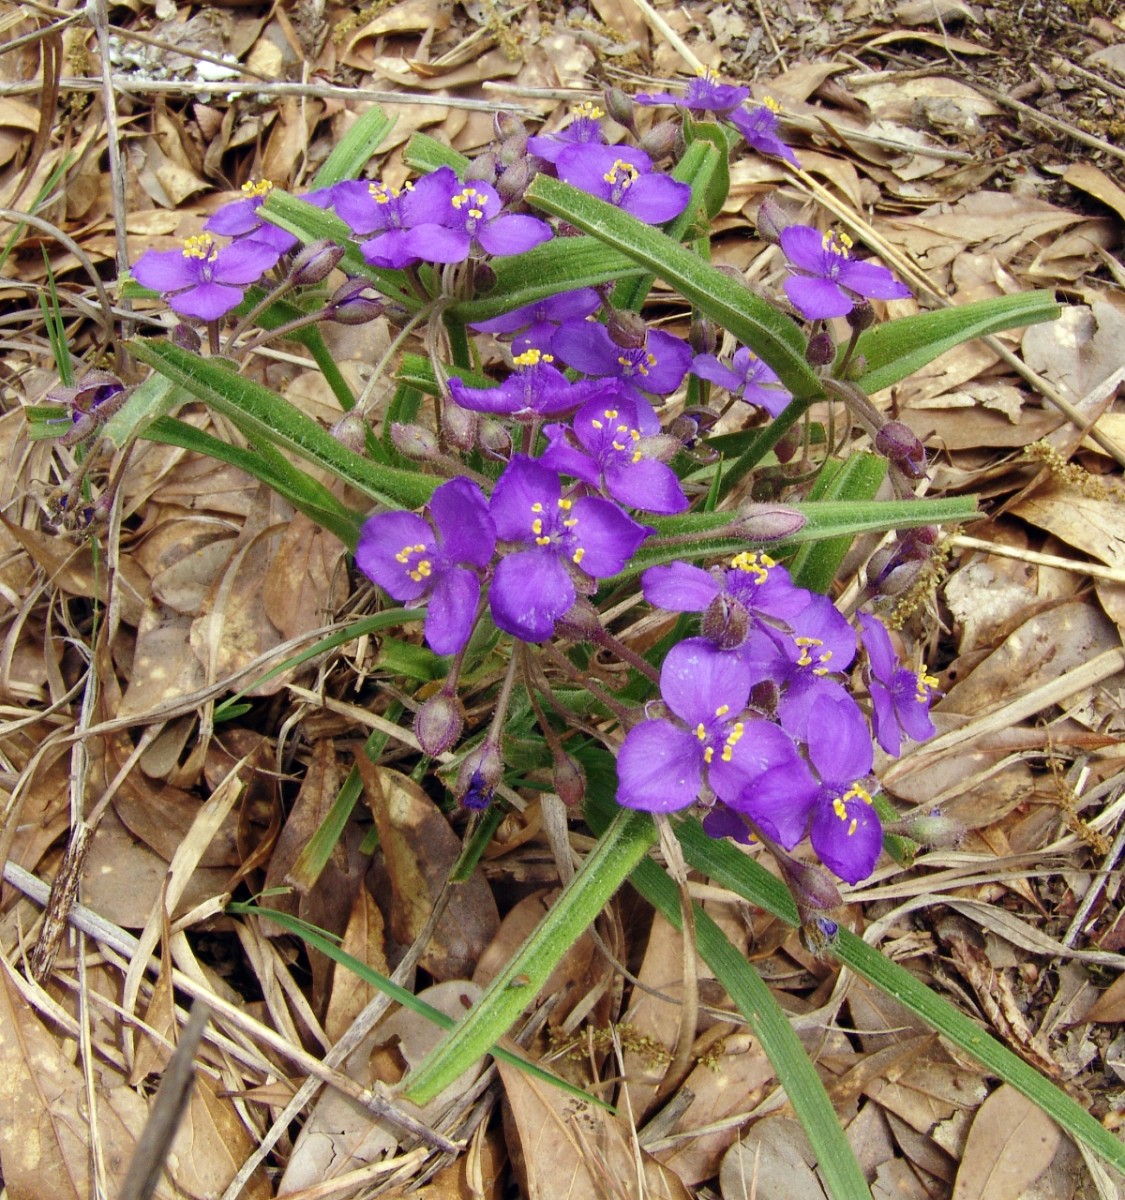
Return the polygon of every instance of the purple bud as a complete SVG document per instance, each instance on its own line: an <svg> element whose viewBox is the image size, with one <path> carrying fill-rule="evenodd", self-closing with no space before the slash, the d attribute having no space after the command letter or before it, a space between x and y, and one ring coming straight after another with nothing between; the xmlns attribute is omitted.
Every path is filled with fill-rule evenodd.
<svg viewBox="0 0 1125 1200"><path fill-rule="evenodd" d="M647 343L648 328L643 318L630 310L610 310L606 326L610 339L620 348L630 350L643 348Z"/></svg>
<svg viewBox="0 0 1125 1200"><path fill-rule="evenodd" d="M639 138L640 146L655 162L672 155L682 141L682 134L677 122L665 121L657 124Z"/></svg>
<svg viewBox="0 0 1125 1200"><path fill-rule="evenodd" d="M453 790L455 795L464 808L476 811L488 808L495 790L502 780L504 765L498 745L487 738L482 744L468 754L461 763Z"/></svg>
<svg viewBox="0 0 1125 1200"><path fill-rule="evenodd" d="M427 699L415 716L414 727L415 735L424 753L432 757L437 757L450 749L460 737L464 724L464 710L457 697L442 691Z"/></svg>
<svg viewBox="0 0 1125 1200"><path fill-rule="evenodd" d="M795 900L802 920L814 919L819 914L836 910L842 906L843 901L837 886L829 872L818 865L802 863L783 852L779 855L777 847L772 847L783 876L788 884Z"/></svg>
<svg viewBox="0 0 1125 1200"><path fill-rule="evenodd" d="M294 259L291 272L291 280L295 285L310 285L322 283L328 277L344 256L344 247L328 239L323 239L304 246Z"/></svg>
<svg viewBox="0 0 1125 1200"><path fill-rule="evenodd" d="M767 542L778 541L791 536L801 530L807 522L807 517L796 510L774 505L750 503L741 505L739 509L739 517L736 525L739 532L754 542Z"/></svg>
<svg viewBox="0 0 1125 1200"><path fill-rule="evenodd" d="M795 427L791 427L774 446L774 455L780 463L787 463L792 460L800 448L802 440L802 433Z"/></svg>
<svg viewBox="0 0 1125 1200"><path fill-rule="evenodd" d="M806 361L813 366L826 366L834 361L836 350L835 344L831 335L825 330L821 330L811 336L806 351Z"/></svg>
<svg viewBox="0 0 1125 1200"><path fill-rule="evenodd" d="M633 130L635 123L635 106L631 97L621 89L616 87L607 87L604 96L605 110L610 118L627 129Z"/></svg>
<svg viewBox="0 0 1125 1200"><path fill-rule="evenodd" d="M967 831L963 824L935 809L928 813L920 814L889 823L884 826L887 832L909 838L928 848L956 848L963 840Z"/></svg>
<svg viewBox="0 0 1125 1200"><path fill-rule="evenodd" d="M484 182L491 185L495 183L498 176L498 168L495 154L491 151L485 151L470 162L464 173L464 180L466 184L474 182Z"/></svg>
<svg viewBox="0 0 1125 1200"><path fill-rule="evenodd" d="M750 626L749 614L744 604L728 593L720 592L711 602L704 614L701 624L702 635L724 650L734 650L745 643Z"/></svg>
<svg viewBox="0 0 1125 1200"><path fill-rule="evenodd" d="M176 325L172 332L172 341L174 345L191 353L197 354L201 351L202 343L200 335L190 326L181 322Z"/></svg>
<svg viewBox="0 0 1125 1200"><path fill-rule="evenodd" d="M688 337L691 348L698 354L714 354L717 347L717 328L714 322L704 317L697 317L692 320Z"/></svg>
<svg viewBox="0 0 1125 1200"><path fill-rule="evenodd" d="M794 222L779 203L771 195L767 195L760 205L757 213L756 222L759 235L763 240L773 245L779 245L781 232Z"/></svg>
<svg viewBox="0 0 1125 1200"><path fill-rule="evenodd" d="M439 452L438 440L430 430L416 424L392 423L390 431L391 442L397 451L404 456L413 460L424 461L435 458Z"/></svg>
<svg viewBox="0 0 1125 1200"><path fill-rule="evenodd" d="M480 295L490 292L496 286L496 274L491 265L483 261L473 262L472 286L475 294Z"/></svg>
<svg viewBox="0 0 1125 1200"><path fill-rule="evenodd" d="M362 280L349 280L334 292L327 303L326 314L329 320L345 325L358 325L370 322L384 313L386 309L385 303L374 291L370 284Z"/></svg>
<svg viewBox="0 0 1125 1200"><path fill-rule="evenodd" d="M901 422L891 421L884 425L878 432L875 439L875 447L878 452L886 457L907 475L913 478L922 478L925 474L925 450L920 440L908 426Z"/></svg>
<svg viewBox="0 0 1125 1200"><path fill-rule="evenodd" d="M364 454L366 446L367 424L359 413L353 410L343 415L332 427L331 434L339 442L357 454Z"/></svg>
<svg viewBox="0 0 1125 1200"><path fill-rule="evenodd" d="M579 642L596 642L604 633L604 628L596 608L586 599L580 596L566 613L556 622L556 633L572 641Z"/></svg>
<svg viewBox="0 0 1125 1200"><path fill-rule="evenodd" d="M846 315L847 322L850 328L857 331L861 331L869 327L875 320L874 310L869 301L863 299L855 302L853 307Z"/></svg>
<svg viewBox="0 0 1125 1200"><path fill-rule="evenodd" d="M526 136L527 132L525 124L518 117L506 111L500 111L494 115L493 124L496 140L502 142L511 137L522 134Z"/></svg>
<svg viewBox="0 0 1125 1200"><path fill-rule="evenodd" d="M530 161L527 157L523 157L504 169L503 173L498 178L495 185L497 192L506 205L512 205L522 200L525 192L534 177L534 172Z"/></svg>
<svg viewBox="0 0 1125 1200"><path fill-rule="evenodd" d="M481 420L480 414L463 408L451 401L442 408L442 430L444 438L453 448L465 452L473 450L477 444Z"/></svg>
<svg viewBox="0 0 1125 1200"><path fill-rule="evenodd" d="M570 755L560 752L555 755L554 768L554 784L556 792L568 808L576 808L583 802L586 790L586 776L583 766Z"/></svg>

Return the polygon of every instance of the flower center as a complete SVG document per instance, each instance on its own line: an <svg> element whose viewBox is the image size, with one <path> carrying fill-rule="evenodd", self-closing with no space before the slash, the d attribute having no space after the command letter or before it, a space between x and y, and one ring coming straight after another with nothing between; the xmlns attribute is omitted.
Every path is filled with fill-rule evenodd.
<svg viewBox="0 0 1125 1200"><path fill-rule="evenodd" d="M768 578L769 569L776 566L776 562L767 555L756 552L742 552L732 559L731 568L753 575L755 583L764 584Z"/></svg>
<svg viewBox="0 0 1125 1200"><path fill-rule="evenodd" d="M513 364L522 368L537 366L541 363L549 364L555 361L554 356L534 348L529 349L514 357Z"/></svg>
<svg viewBox="0 0 1125 1200"><path fill-rule="evenodd" d="M930 697L930 691L938 687L939 680L935 677L926 673L924 664L917 673L916 680L916 692L915 699L920 703L926 703Z"/></svg>
<svg viewBox="0 0 1125 1200"><path fill-rule="evenodd" d="M184 242L182 253L185 259L195 259L207 263L212 263L218 255L218 249L211 235L207 233L203 233L187 238Z"/></svg>
<svg viewBox="0 0 1125 1200"><path fill-rule="evenodd" d="M564 498L557 500L555 513L549 514L543 503L536 501L531 506L532 519L530 529L536 545L542 547L558 545L561 550L564 537L569 542L573 542L574 532L578 524L577 518L569 515L574 501ZM575 565L580 565L586 550L581 547L575 547L569 554Z"/></svg>
<svg viewBox="0 0 1125 1200"><path fill-rule="evenodd" d="M835 815L843 822L847 822L846 836L850 837L855 833L858 827L858 818L848 816L847 801L857 800L861 801L869 806L873 805L873 800L869 793L856 781L844 794L833 799L832 805Z"/></svg>
<svg viewBox="0 0 1125 1200"><path fill-rule="evenodd" d="M603 180L611 187L611 203L620 203L626 192L639 177L641 173L634 165L618 158L607 173L603 174Z"/></svg>
<svg viewBox="0 0 1125 1200"><path fill-rule="evenodd" d="M484 208L487 198L485 194L471 187L464 187L462 191L451 198L451 203L454 209L460 213L462 209L467 210L462 215L467 217L474 221L478 221L484 217Z"/></svg>
<svg viewBox="0 0 1125 1200"><path fill-rule="evenodd" d="M801 667L812 667L814 675L822 676L827 674L829 669L827 665L832 656L832 650L827 650L817 653L815 649L824 645L821 639L805 636L796 636L794 641L799 650L797 665Z"/></svg>
<svg viewBox="0 0 1125 1200"><path fill-rule="evenodd" d="M590 101L583 101L571 107L571 111L575 119L594 120L600 120L604 115L604 111L599 107Z"/></svg>
<svg viewBox="0 0 1125 1200"><path fill-rule="evenodd" d="M703 759L707 765L713 761L716 749L722 762L729 763L733 759L734 748L744 736L745 726L741 720L728 721L726 718L730 712L730 705L721 703L714 711L714 718L707 723L699 722L695 728L694 734L704 745Z"/></svg>
<svg viewBox="0 0 1125 1200"><path fill-rule="evenodd" d="M642 348L623 352L617 356L617 362L622 369L621 373L622 377L627 377L635 374L644 377L648 376L651 368L657 365L658 359L654 354Z"/></svg>
<svg viewBox="0 0 1125 1200"><path fill-rule="evenodd" d="M247 181L242 185L241 190L247 198L263 200L272 190L274 185L269 179L263 179L258 181Z"/></svg>
<svg viewBox="0 0 1125 1200"><path fill-rule="evenodd" d="M854 244L850 236L846 233L830 229L824 235L822 239L822 249L827 253L845 259L850 257L849 253Z"/></svg>
<svg viewBox="0 0 1125 1200"><path fill-rule="evenodd" d="M432 561L424 556L427 549L423 543L405 545L395 556L395 560L402 564L408 577L415 583L421 583L432 575L433 567Z"/></svg>
<svg viewBox="0 0 1125 1200"><path fill-rule="evenodd" d="M638 447L641 437L640 431L619 420L619 409L606 408L602 415L604 419L591 418L590 423L592 428L602 435L603 454L611 450L620 454L628 454L631 462L636 464L642 457L642 453Z"/></svg>

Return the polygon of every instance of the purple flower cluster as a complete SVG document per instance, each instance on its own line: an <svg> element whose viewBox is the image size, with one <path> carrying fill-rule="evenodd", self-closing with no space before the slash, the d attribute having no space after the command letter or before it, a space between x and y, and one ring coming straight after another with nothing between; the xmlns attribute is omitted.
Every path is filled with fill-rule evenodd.
<svg viewBox="0 0 1125 1200"><path fill-rule="evenodd" d="M679 643L666 655L659 680L663 712L653 713L628 731L618 757L618 801L625 806L655 812L677 811L700 801L710 809L703 825L710 834L747 841L757 832L788 850L807 836L821 861L840 878L854 884L871 874L882 847L882 829L872 801L873 735L888 753L899 753L902 734L921 740L934 732L928 710L936 680L924 672L912 673L899 665L886 629L874 616L860 616L862 638L868 665L864 673L873 708L870 724L851 693L847 674L857 652L856 633L828 599L795 586L784 569L763 554L737 555L729 569L708 572L681 562L649 569L641 578L647 601L672 611L701 611L703 636Z"/></svg>

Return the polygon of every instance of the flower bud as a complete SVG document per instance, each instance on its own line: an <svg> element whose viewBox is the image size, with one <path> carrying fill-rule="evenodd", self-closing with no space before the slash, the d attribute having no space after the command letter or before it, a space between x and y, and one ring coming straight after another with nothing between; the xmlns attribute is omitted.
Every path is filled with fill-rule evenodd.
<svg viewBox="0 0 1125 1200"><path fill-rule="evenodd" d="M803 922L799 928L799 937L804 948L818 959L826 956L837 936L839 927L837 922L822 916Z"/></svg>
<svg viewBox="0 0 1125 1200"><path fill-rule="evenodd" d="M774 454L779 462L785 464L792 460L801 446L802 436L799 430L795 427L791 427L774 446Z"/></svg>
<svg viewBox="0 0 1125 1200"><path fill-rule="evenodd" d="M605 110L610 118L630 131L634 130L635 122L635 106L631 97L621 89L617 87L609 87L605 89L604 98Z"/></svg>
<svg viewBox="0 0 1125 1200"><path fill-rule="evenodd" d="M808 521L805 515L796 510L775 505L750 503L741 505L736 526L739 533L754 542L768 542L782 540L800 531Z"/></svg>
<svg viewBox="0 0 1125 1200"><path fill-rule="evenodd" d="M579 596L571 607L556 623L556 633L574 642L595 642L604 634L604 628L597 610L585 597Z"/></svg>
<svg viewBox="0 0 1125 1200"><path fill-rule="evenodd" d="M450 749L459 740L464 724L464 710L458 698L441 691L429 698L417 712L414 722L415 735L424 753L432 757L437 757Z"/></svg>
<svg viewBox="0 0 1125 1200"><path fill-rule="evenodd" d="M339 442L357 454L364 454L366 447L367 426L361 415L353 410L343 415L332 427L331 434Z"/></svg>
<svg viewBox="0 0 1125 1200"><path fill-rule="evenodd" d="M499 422L485 417L480 423L478 434L478 440L481 450L492 457L506 461L510 456L512 445L511 435L507 428Z"/></svg>
<svg viewBox="0 0 1125 1200"><path fill-rule="evenodd" d="M197 354L201 352L202 340L197 331L185 323L177 323L172 332L172 341L174 345L191 353Z"/></svg>
<svg viewBox="0 0 1125 1200"><path fill-rule="evenodd" d="M857 331L861 331L869 327L874 323L875 317L874 309L866 299L854 304L853 308L846 315L846 319L850 328Z"/></svg>
<svg viewBox="0 0 1125 1200"><path fill-rule="evenodd" d="M495 183L498 176L498 167L495 153L490 150L482 153L472 160L466 168L463 181L467 184L474 182L483 182L491 185Z"/></svg>
<svg viewBox="0 0 1125 1200"><path fill-rule="evenodd" d="M349 280L335 291L329 300L326 309L326 314L329 320L345 325L358 325L370 322L384 313L386 309L385 303L374 291L370 284L363 280Z"/></svg>
<svg viewBox="0 0 1125 1200"><path fill-rule="evenodd" d="M476 811L486 809L491 802L494 791L503 779L504 764L498 745L487 738L483 743L465 757L460 766L454 786L454 794L463 807Z"/></svg>
<svg viewBox="0 0 1125 1200"><path fill-rule="evenodd" d="M705 317L697 316L692 320L688 336L689 346L698 354L714 354L718 344L717 328L714 322Z"/></svg>
<svg viewBox="0 0 1125 1200"><path fill-rule="evenodd" d="M432 431L416 424L392 423L390 430L391 443L399 453L412 460L424 461L435 458L439 452L438 440Z"/></svg>
<svg viewBox="0 0 1125 1200"><path fill-rule="evenodd" d="M498 171L501 175L514 165L527 160L528 156L527 146L529 139L525 131L504 140L495 152Z"/></svg>
<svg viewBox="0 0 1125 1200"><path fill-rule="evenodd" d="M803 863L785 854L777 855L778 847L772 847L783 876L788 884L796 902L799 914L803 921L813 919L819 915L841 908L843 901L837 886L830 874L819 865Z"/></svg>
<svg viewBox="0 0 1125 1200"><path fill-rule="evenodd" d="M534 171L529 159L525 157L505 168L496 183L497 193L505 204L511 206L521 201L527 188L534 177Z"/></svg>
<svg viewBox="0 0 1125 1200"><path fill-rule="evenodd" d="M781 232L794 222L779 203L771 195L767 195L760 205L757 213L756 222L759 236L768 243L774 245L779 245Z"/></svg>
<svg viewBox="0 0 1125 1200"><path fill-rule="evenodd" d="M806 351L806 361L813 366L826 366L834 361L836 350L835 344L831 335L825 330L821 330L811 336Z"/></svg>
<svg viewBox="0 0 1125 1200"><path fill-rule="evenodd" d="M640 315L629 310L612 309L609 314L606 326L610 339L622 349L639 349L644 347L647 341L648 326Z"/></svg>
<svg viewBox="0 0 1125 1200"><path fill-rule="evenodd" d="M493 120L493 126L496 140L502 142L513 136L521 134L526 136L527 130L523 122L513 114L505 111L495 113Z"/></svg>
<svg viewBox="0 0 1125 1200"><path fill-rule="evenodd" d="M556 792L568 808L575 808L581 804L585 796L586 788L586 775L583 767L577 760L562 752L555 754L554 769L554 784Z"/></svg>
<svg viewBox="0 0 1125 1200"><path fill-rule="evenodd" d="M865 355L859 354L855 354L848 363L845 378L852 381L861 379L867 370L867 360Z"/></svg>
<svg viewBox="0 0 1125 1200"><path fill-rule="evenodd" d="M673 154L682 140L682 134L677 122L664 121L655 125L640 137L639 142L641 148L656 162Z"/></svg>
<svg viewBox="0 0 1125 1200"><path fill-rule="evenodd" d="M954 848L961 843L967 832L966 827L961 823L943 814L937 808L928 813L920 814L889 823L884 826L885 831L897 835L907 837L928 848Z"/></svg>
<svg viewBox="0 0 1125 1200"><path fill-rule="evenodd" d="M711 601L702 618L701 629L703 636L713 642L722 650L734 650L745 643L750 627L749 614L744 604L730 594L721 592Z"/></svg>
<svg viewBox="0 0 1125 1200"><path fill-rule="evenodd" d="M925 474L925 450L920 440L908 426L901 422L891 421L884 425L878 432L875 439L875 447L878 452L886 457L905 474L912 478L922 478Z"/></svg>
<svg viewBox="0 0 1125 1200"><path fill-rule="evenodd" d="M489 263L482 261L473 262L472 284L475 295L482 295L492 291L496 284L496 273Z"/></svg>
<svg viewBox="0 0 1125 1200"><path fill-rule="evenodd" d="M481 421L480 414L462 408L452 401L442 408L442 431L444 438L454 449L465 452L473 450L477 444Z"/></svg>
<svg viewBox="0 0 1125 1200"><path fill-rule="evenodd" d="M292 282L297 285L309 285L322 283L328 277L344 256L344 247L328 239L322 239L305 246L300 250L294 259L291 271Z"/></svg>

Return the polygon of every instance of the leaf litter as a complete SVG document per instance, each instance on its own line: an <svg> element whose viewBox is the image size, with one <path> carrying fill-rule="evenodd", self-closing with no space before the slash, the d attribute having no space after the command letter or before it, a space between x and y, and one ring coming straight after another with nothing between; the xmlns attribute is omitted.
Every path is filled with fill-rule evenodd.
<svg viewBox="0 0 1125 1200"><path fill-rule="evenodd" d="M876 401L913 427L936 456L935 486L984 496L989 516L949 544L946 580L905 621L901 637L942 668L938 743L915 748L885 774L887 788L904 803L942 802L970 828L963 846L875 876L848 896L851 923L1120 1129L1123 904L1120 878L1125 591L1122 504L1121 337L1125 27L1109 5L1042 2L1023 15L956 2L680 6L601 2L565 11L552 5L218 5L197 9L165 0L117 6L108 57L123 136L124 177L107 171L97 43L87 22L51 9L13 9L0 62L0 207L33 207L37 220L6 242L0 290L9 318L2 382L0 510L0 780L5 887L0 926L1 1167L12 1198L75 1196L116 1194L185 1014L176 997L185 985L222 1003L200 1053L196 1090L158 1196L397 1195L500 1197L509 1170L527 1196L823 1194L816 1166L764 1056L703 967L685 976L683 940L623 893L528 1006L527 1052L619 1108L614 1118L503 1065L454 1106L450 1133L469 1147L457 1160L409 1142L394 1121L376 1121L332 1083L297 1114L301 1129L272 1128L309 1067L380 1002L371 986L269 922L224 914L223 899L245 885L281 891L266 902L339 935L348 954L413 986L444 978L452 1014L504 963L566 875L534 799L513 809L454 909L443 884L466 832L408 777L417 750L387 714L397 698L378 689L385 646L364 638L256 685L268 669L369 601L349 580L340 545L232 467L151 442L132 449L110 555L101 557L56 521L57 503L78 463L73 449L28 441L22 407L40 402L55 376L35 296L52 280L86 366L113 351L94 322L92 273L112 273L122 235L130 258L193 231L247 177L302 186L375 91L398 96L382 177L401 179L406 138L423 129L468 152L490 140L493 110L507 105L550 124L603 84L646 85L705 63L780 100L806 169L799 177L758 161L735 164L713 256L761 281L776 271L776 252L746 235L767 192L805 216L815 195L866 215L872 246L900 256L952 303L1048 285L1073 302L1063 320L1009 339L961 346ZM691 883L777 992L817 1063L875 1196L1086 1200L1108 1185L1037 1110L960 1058L885 996L826 967L774 919L704 882ZM103 797L75 909L87 932L64 934L42 986L23 970L40 931L40 908L22 896L16 867L51 881L82 817ZM392 1082L436 1034L400 1008L321 1078ZM263 377L327 424L340 412L301 354L261 357ZM315 879L294 873L303 848L333 817L353 762L362 784ZM215 724L214 704L237 686L268 702L266 725ZM689 1072L666 1089L687 987L699 1005ZM343 340L337 360L359 387L371 345ZM42 101L41 70L64 75L56 106ZM369 768L362 746L384 738L384 767ZM223 435L219 417L188 410L191 424ZM583 855L590 841L572 827L568 854ZM1060 394L1084 419L1078 429L1055 402Z"/></svg>

